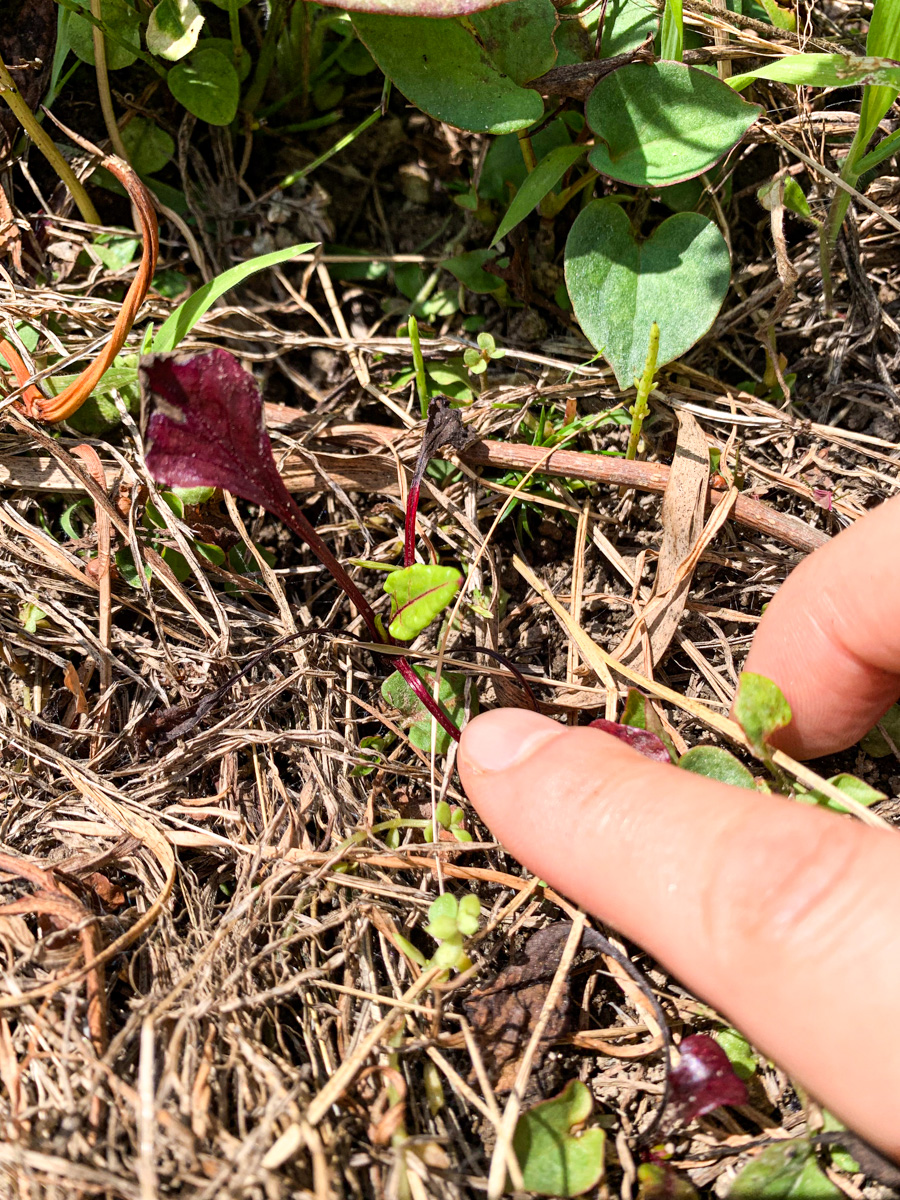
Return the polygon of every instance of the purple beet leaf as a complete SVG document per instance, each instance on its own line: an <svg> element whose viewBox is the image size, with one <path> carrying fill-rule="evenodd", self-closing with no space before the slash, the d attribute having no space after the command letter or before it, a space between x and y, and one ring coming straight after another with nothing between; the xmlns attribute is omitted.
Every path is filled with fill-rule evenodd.
<svg viewBox="0 0 900 1200"><path fill-rule="evenodd" d="M443 396L434 396L429 405L427 421L422 443L408 491L405 525L404 566L409 567L415 563L415 541L416 519L421 483L429 462L441 446L448 444L459 450L464 448L470 439L469 433L465 430L458 410L452 408L448 399Z"/></svg>
<svg viewBox="0 0 900 1200"><path fill-rule="evenodd" d="M637 727L621 724L600 718L591 722L589 727L599 729L623 741L643 755L655 761L670 764L672 759L662 740L653 733Z"/></svg>
<svg viewBox="0 0 900 1200"><path fill-rule="evenodd" d="M224 489L266 509L294 530L308 545L357 608L374 641L391 644L368 601L290 496L279 474L266 429L262 401L256 381L229 352L219 349L188 356L165 354L144 356L140 368L146 463L150 473L157 481L176 487L208 486ZM395 664L426 709L455 740L460 732L438 706L406 660L401 658Z"/></svg>
<svg viewBox="0 0 900 1200"><path fill-rule="evenodd" d="M679 1119L685 1124L724 1105L741 1105L747 1102L748 1096L745 1084L735 1073L725 1051L713 1038L703 1034L696 1034L685 1038L678 1047L681 1057L678 1065L668 1073L672 1101Z"/></svg>

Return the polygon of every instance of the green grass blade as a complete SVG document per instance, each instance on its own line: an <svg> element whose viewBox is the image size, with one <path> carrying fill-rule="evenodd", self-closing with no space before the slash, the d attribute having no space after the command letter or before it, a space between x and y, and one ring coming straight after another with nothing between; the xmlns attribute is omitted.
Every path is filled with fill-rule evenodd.
<svg viewBox="0 0 900 1200"><path fill-rule="evenodd" d="M298 255L314 249L319 243L305 243L253 258L227 270L200 288L177 308L161 326L152 343L152 352L169 352L177 346L215 302L226 292L257 272L289 260Z"/></svg>

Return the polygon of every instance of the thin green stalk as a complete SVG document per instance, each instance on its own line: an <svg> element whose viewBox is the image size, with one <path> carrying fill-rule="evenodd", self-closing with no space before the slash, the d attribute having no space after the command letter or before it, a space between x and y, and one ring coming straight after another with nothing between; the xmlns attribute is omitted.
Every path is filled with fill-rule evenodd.
<svg viewBox="0 0 900 1200"><path fill-rule="evenodd" d="M0 89L3 99L16 117L26 134L45 157L70 192L85 223L95 225L102 223L99 215L83 186L24 100L5 64L0 57Z"/></svg>
<svg viewBox="0 0 900 1200"><path fill-rule="evenodd" d="M627 461L635 459L643 423L649 412L649 395L654 386L654 379L659 349L660 331L657 323L653 322L650 333L648 351L643 373L640 380L635 380L637 395L632 411L632 422L626 454Z"/></svg>
<svg viewBox="0 0 900 1200"><path fill-rule="evenodd" d="M234 65L240 75L239 66L242 56L245 52L241 38L238 5L237 0L228 0L228 7L229 25Z"/></svg>
<svg viewBox="0 0 900 1200"><path fill-rule="evenodd" d="M324 163L347 147L361 134L383 115L380 108L363 121L352 131L339 140L335 145L321 155L308 165L284 177L277 187L282 190L287 189L303 178L314 171Z"/></svg>
<svg viewBox="0 0 900 1200"><path fill-rule="evenodd" d="M537 161L532 142L530 137L526 131L519 131L518 136L518 140L520 148L526 167L529 174L537 167Z"/></svg>
<svg viewBox="0 0 900 1200"><path fill-rule="evenodd" d="M241 105L243 111L252 117L261 101L272 70L275 63L278 39L283 29L288 9L288 0L272 0L269 22L264 36L252 82Z"/></svg>
<svg viewBox="0 0 900 1200"><path fill-rule="evenodd" d="M866 85L863 90L858 126L840 173L840 179L850 187L855 188L860 177L868 167L864 165L866 158L877 157L876 152L869 156L865 154L866 148L878 129L879 124L899 95L897 89L881 85ZM870 22L866 44L866 52L869 57L896 59L900 53L900 0L876 0ZM831 264L837 239L850 203L850 194L842 188L836 192L820 234L820 262L826 312L831 313L833 301Z"/></svg>
<svg viewBox="0 0 900 1200"><path fill-rule="evenodd" d="M430 398L430 391L422 353L417 320L411 314L408 319L408 331L412 349L416 383L422 419L426 419Z"/></svg>

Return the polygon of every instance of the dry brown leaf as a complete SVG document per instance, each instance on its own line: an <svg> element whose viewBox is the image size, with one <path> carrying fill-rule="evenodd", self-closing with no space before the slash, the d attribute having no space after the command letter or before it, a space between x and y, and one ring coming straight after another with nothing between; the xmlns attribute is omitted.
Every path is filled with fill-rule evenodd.
<svg viewBox="0 0 900 1200"><path fill-rule="evenodd" d="M651 596L640 617L636 618L625 637L614 652L614 657L628 665L641 666L643 656L642 631L647 630L653 664L643 664L646 671L661 661L675 632L688 597L693 569L686 569L685 565L702 531L709 472L709 453L706 435L690 412L677 413L679 428L676 448L660 514L663 534Z"/></svg>

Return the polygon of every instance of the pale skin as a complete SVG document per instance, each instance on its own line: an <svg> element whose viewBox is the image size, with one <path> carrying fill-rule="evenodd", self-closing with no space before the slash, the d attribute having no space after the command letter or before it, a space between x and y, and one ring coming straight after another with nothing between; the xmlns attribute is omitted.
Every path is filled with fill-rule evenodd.
<svg viewBox="0 0 900 1200"><path fill-rule="evenodd" d="M896 1159L900 1159L900 832L884 831L789 799L733 788L646 759L620 741L591 728L570 728L527 710L498 709L475 718L462 734L459 773L472 804L499 841L529 869L642 947L727 1018L844 1123ZM792 705L793 723L774 740L792 756L810 758L853 746L900 694L900 496L874 511L800 564L779 591L762 618L745 668L776 680Z"/></svg>

